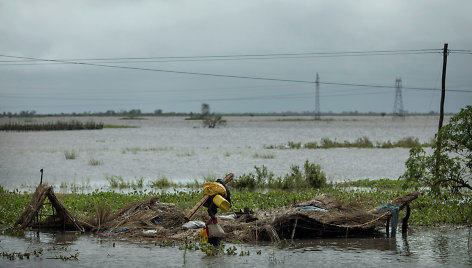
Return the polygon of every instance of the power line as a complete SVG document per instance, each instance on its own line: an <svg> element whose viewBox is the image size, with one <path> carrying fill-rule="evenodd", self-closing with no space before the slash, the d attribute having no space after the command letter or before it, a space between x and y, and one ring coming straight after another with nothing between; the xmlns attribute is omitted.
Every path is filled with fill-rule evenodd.
<svg viewBox="0 0 472 268"><path fill-rule="evenodd" d="M226 59L232 60L241 59L269 59L297 57L333 57L356 56L366 56L389 55L428 54L441 52L441 49L410 49L408 50L382 50L360 51L354 51L322 52L287 53L254 54L244 54L222 55L185 56L171 56L149 57L124 57L102 58L89 58L55 59L57 61L67 62L68 61L118 61L155 60L190 60L195 59L199 60ZM0 61L1 62L22 62L41 61L43 60L29 58L31 59L26 59L10 61Z"/></svg>
<svg viewBox="0 0 472 268"><path fill-rule="evenodd" d="M166 73L181 74L201 76L228 78L244 79L257 80L269 81L284 82L297 83L312 84L317 83L314 81L303 80L289 79L284 79L263 77L247 76L236 75L220 74L208 73L194 72L182 71L159 69L137 67L125 66L91 63L71 61L66 61L51 59L44 59L28 57L24 57L7 55L0 54L1 57L23 59L50 62L68 63L69 64L91 66L111 68L124 69L144 71L161 72ZM320 82L318 83L328 85L347 86L360 87L383 88L396 88L393 86L385 85L363 84L350 83L330 82ZM408 87L403 87L404 89L417 90L425 90L436 91L441 90L436 88ZM449 89L449 91L472 93L472 91L462 90L457 90Z"/></svg>
<svg viewBox="0 0 472 268"><path fill-rule="evenodd" d="M97 61L93 61L93 63L156 63L179 62L198 62L221 61L231 61L254 60L262 60L285 59L298 59L321 58L346 57L373 56L381 56L402 55L435 54L440 54L440 52L412 52L410 53L399 53L391 54L393 53L383 54L362 54L340 55L324 55L290 56L259 57L251 57L229 58L215 58L191 59L193 58L185 59L179 59L157 60L148 59L138 60L123 60L115 59L117 60ZM71 64L66 62L56 63L52 63L36 62L33 60L21 60L17 61L0 61L0 66L15 66L38 65L56 65ZM73 61L87 62L91 60L85 60L77 59ZM66 59L61 61L71 61Z"/></svg>

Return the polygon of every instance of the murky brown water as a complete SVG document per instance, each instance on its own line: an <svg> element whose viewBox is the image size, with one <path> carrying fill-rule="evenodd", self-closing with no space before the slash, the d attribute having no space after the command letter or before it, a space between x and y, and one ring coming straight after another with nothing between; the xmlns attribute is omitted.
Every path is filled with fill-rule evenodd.
<svg viewBox="0 0 472 268"><path fill-rule="evenodd" d="M282 267L304 267L308 265L313 267L472 267L472 249L468 248L469 229L443 228L431 228L412 232L404 238L400 233L395 239L385 238L351 238L323 239L304 241L296 241L292 244L284 247L280 247L269 244L260 245L234 244L227 244L226 247L236 246L238 255L241 251L251 252L246 256L232 255L207 256L203 252L191 250L180 250L176 247L161 247L155 244L131 242L117 238L106 238L90 235L77 236L72 233L41 233L31 232L26 234L26 238L22 239L0 236L0 245L3 251L12 252L23 252L43 248L43 253L40 258L33 257L29 260L21 260L17 259L13 261L0 257L0 267L53 267L57 266L66 267L143 267L147 266L158 267L265 267L269 266ZM78 260L63 261L55 258L59 256L69 256L79 251Z"/></svg>
<svg viewBox="0 0 472 268"><path fill-rule="evenodd" d="M277 145L286 144L290 141L303 143L318 141L325 137L341 142L345 140L352 141L365 136L373 142L397 141L410 136L419 138L422 143L432 139L437 129L437 118L433 116L412 116L403 121L393 121L391 117L359 116L335 116L326 121L294 121L293 119L310 119L310 117L277 117L271 116L249 117L236 117L226 116L227 126L214 129L203 128L201 122L187 120L183 117L150 117L145 120L122 120L118 117L78 117L73 119L85 121L91 120L108 124L133 125L140 127L129 129L109 129L85 131L15 132L0 132L0 185L8 189L23 188L32 190L39 181L39 169L44 168L44 181L57 187L63 185L89 186L93 189L108 185L106 177L114 175L120 176L127 182L143 177L146 182L154 180L159 176L164 176L173 181L192 181L210 175L221 177L230 172L238 176L244 173L254 172L254 166L265 166L280 177L288 173L291 165L301 165L307 160L320 164L330 181L361 179L397 178L405 171L404 163L409 154L409 150L401 148L389 149L362 149L348 148L311 150L307 149L294 150L264 149L264 145ZM70 160L65 159L64 151L76 150L77 158ZM70 120L70 117L62 118L34 118L33 121ZM100 165L94 166L89 164L90 158L99 161ZM26 120L16 119L0 118L0 124L11 120Z"/></svg>

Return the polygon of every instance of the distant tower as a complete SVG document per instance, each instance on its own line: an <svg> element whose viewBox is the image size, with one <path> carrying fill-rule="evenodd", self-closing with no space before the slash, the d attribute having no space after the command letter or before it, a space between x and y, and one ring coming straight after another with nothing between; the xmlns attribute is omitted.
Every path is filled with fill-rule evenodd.
<svg viewBox="0 0 472 268"><path fill-rule="evenodd" d="M395 85L396 89L395 94L395 99L393 113L393 119L404 119L404 110L403 105L401 87L402 89L402 82L401 78L396 78Z"/></svg>
<svg viewBox="0 0 472 268"><path fill-rule="evenodd" d="M316 83L315 100L315 120L320 120L320 104L319 87L319 76L317 72L316 77L315 85Z"/></svg>

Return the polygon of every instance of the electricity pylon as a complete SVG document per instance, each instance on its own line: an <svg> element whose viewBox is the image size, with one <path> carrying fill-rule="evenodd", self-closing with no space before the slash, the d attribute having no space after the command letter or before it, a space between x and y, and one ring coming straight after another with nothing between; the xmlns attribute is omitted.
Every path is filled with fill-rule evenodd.
<svg viewBox="0 0 472 268"><path fill-rule="evenodd" d="M402 97L402 90L401 92L402 86L402 79L400 78L396 78L395 85L396 89L395 94L395 99L393 111L393 119L404 119L404 111Z"/></svg>

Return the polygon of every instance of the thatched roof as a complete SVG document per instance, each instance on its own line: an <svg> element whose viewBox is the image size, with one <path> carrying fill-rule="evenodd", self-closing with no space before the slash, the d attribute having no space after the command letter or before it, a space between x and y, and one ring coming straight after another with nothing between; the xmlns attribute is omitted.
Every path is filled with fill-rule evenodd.
<svg viewBox="0 0 472 268"><path fill-rule="evenodd" d="M131 203L122 208L117 212L106 222L102 226L98 226L93 230L105 230L111 232L128 227L131 231L137 231L141 232L144 230L156 229L165 230L174 229L178 230L185 221L184 211L172 204L159 202L157 197L155 197L145 201Z"/></svg>
<svg viewBox="0 0 472 268"><path fill-rule="evenodd" d="M218 221L227 234L225 240L250 242L259 241L277 241L281 239L300 239L341 236L346 237L372 235L385 227L386 222L391 216L390 211L378 213L376 209L368 211L354 204L343 205L340 201L329 195L324 194L290 207L279 208L267 211L260 210L256 211L249 210L237 213L237 219L225 219L218 216ZM153 239L192 240L196 235L196 230L184 230L180 228L185 221L185 217L183 211L171 204L157 203L157 197L146 201L133 203L124 207L112 217L112 221L107 223L100 228L103 231L109 231L113 232L119 229L130 228L128 236L140 239ZM392 200L390 203L399 205L400 209L404 207L418 197L418 193L411 193ZM199 211L198 219L205 221L209 217L203 211ZM151 220L160 219L157 223ZM307 207L312 209L302 209Z"/></svg>
<svg viewBox="0 0 472 268"><path fill-rule="evenodd" d="M84 232L86 227L90 227L90 226L74 218L64 205L58 200L54 193L52 186L43 185L39 185L36 189L30 202L16 222L16 224L20 224L22 228L30 227L58 228L69 230L74 230ZM38 217L41 210L45 204L46 197L49 201L49 202L53 208L53 215L48 215L46 219L43 220Z"/></svg>
<svg viewBox="0 0 472 268"><path fill-rule="evenodd" d="M355 204L343 205L340 201L329 195L323 194L312 199L287 207L279 208L267 211L260 210L255 212L249 209L236 213L236 219L226 219L219 217L219 223L227 234L226 241L241 241L248 242L269 240L276 241L283 239L302 239L322 237L344 236L344 237L372 235L379 231L380 227L384 227L392 215L390 211L378 212L377 208L368 211ZM126 205L113 215L95 223L96 226L82 222L74 218L55 196L52 187L40 185L36 190L31 201L17 222L24 228L30 226L64 228L81 231L87 229L102 233L121 234L124 229L128 236L140 239L151 239L192 240L196 235L196 230L182 230L181 226L186 222L185 212L172 204L158 202L158 196L142 202L136 202ZM47 197L57 213L56 220L51 221L50 216L46 221L38 222L37 216ZM394 204L400 209L407 207L420 193L414 192L396 198L389 203ZM198 210L196 218L204 221L209 217L203 210Z"/></svg>

